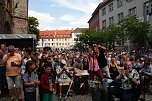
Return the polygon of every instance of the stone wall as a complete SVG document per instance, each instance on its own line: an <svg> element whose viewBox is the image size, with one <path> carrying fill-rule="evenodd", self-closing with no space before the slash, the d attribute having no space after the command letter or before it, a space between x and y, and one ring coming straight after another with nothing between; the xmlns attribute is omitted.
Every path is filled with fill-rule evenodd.
<svg viewBox="0 0 152 101"><path fill-rule="evenodd" d="M13 33L12 32L12 23L11 10L11 2L8 6L10 7L6 7L6 0L1 0L0 5L0 34L6 34L4 33L9 34ZM7 30L8 29L10 30Z"/></svg>
<svg viewBox="0 0 152 101"><path fill-rule="evenodd" d="M28 33L28 0L19 0L19 2L17 6L17 8L12 8L14 9L13 12L13 33L20 34L24 34ZM14 0L14 4L15 2L16 1L18 0Z"/></svg>
<svg viewBox="0 0 152 101"><path fill-rule="evenodd" d="M3 33L4 31L4 20L5 16L4 11L2 5L2 3L0 3L0 33Z"/></svg>

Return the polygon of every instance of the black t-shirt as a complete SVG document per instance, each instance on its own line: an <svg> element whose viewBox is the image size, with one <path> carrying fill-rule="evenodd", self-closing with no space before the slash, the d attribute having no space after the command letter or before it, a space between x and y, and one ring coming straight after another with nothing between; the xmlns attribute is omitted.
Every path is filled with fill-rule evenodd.
<svg viewBox="0 0 152 101"><path fill-rule="evenodd" d="M103 67L107 66L107 59L105 57L103 49L99 49L99 53L98 62L100 68L105 68Z"/></svg>

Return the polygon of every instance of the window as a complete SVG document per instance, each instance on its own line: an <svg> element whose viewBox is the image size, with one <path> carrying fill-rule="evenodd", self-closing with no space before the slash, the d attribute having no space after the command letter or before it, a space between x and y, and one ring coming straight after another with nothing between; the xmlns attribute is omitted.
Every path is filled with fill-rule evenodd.
<svg viewBox="0 0 152 101"><path fill-rule="evenodd" d="M114 23L114 17L110 17L109 20L109 25L113 25Z"/></svg>
<svg viewBox="0 0 152 101"><path fill-rule="evenodd" d="M128 3L134 0L126 0L127 3L128 1Z"/></svg>
<svg viewBox="0 0 152 101"><path fill-rule="evenodd" d="M66 41L67 41L66 37L65 40Z"/></svg>
<svg viewBox="0 0 152 101"><path fill-rule="evenodd" d="M118 23L120 23L120 22L123 18L123 13L124 12L118 14Z"/></svg>
<svg viewBox="0 0 152 101"><path fill-rule="evenodd" d="M53 46L53 43L52 44Z"/></svg>
<svg viewBox="0 0 152 101"><path fill-rule="evenodd" d="M102 11L102 16L106 15L106 8L103 8Z"/></svg>
<svg viewBox="0 0 152 101"><path fill-rule="evenodd" d="M52 40L53 42L53 39Z"/></svg>
<svg viewBox="0 0 152 101"><path fill-rule="evenodd" d="M146 14L149 15L149 6L146 6Z"/></svg>
<svg viewBox="0 0 152 101"><path fill-rule="evenodd" d="M55 44L58 45L58 43Z"/></svg>
<svg viewBox="0 0 152 101"><path fill-rule="evenodd" d="M47 40L50 41L50 39Z"/></svg>
<svg viewBox="0 0 152 101"><path fill-rule="evenodd" d="M105 29L106 27L106 20L103 20L102 23L102 29Z"/></svg>
<svg viewBox="0 0 152 101"><path fill-rule="evenodd" d="M64 45L64 43L61 44Z"/></svg>
<svg viewBox="0 0 152 101"><path fill-rule="evenodd" d="M112 12L113 10L113 3L109 4L109 12Z"/></svg>
<svg viewBox="0 0 152 101"><path fill-rule="evenodd" d="M47 44L50 46L50 43Z"/></svg>
<svg viewBox="0 0 152 101"><path fill-rule="evenodd" d="M119 8L123 6L123 0L117 0L117 8Z"/></svg>
<svg viewBox="0 0 152 101"><path fill-rule="evenodd" d="M129 15L137 16L136 15L136 7L129 9Z"/></svg>
<svg viewBox="0 0 152 101"><path fill-rule="evenodd" d="M149 15L152 15L152 4L150 4L150 10Z"/></svg>

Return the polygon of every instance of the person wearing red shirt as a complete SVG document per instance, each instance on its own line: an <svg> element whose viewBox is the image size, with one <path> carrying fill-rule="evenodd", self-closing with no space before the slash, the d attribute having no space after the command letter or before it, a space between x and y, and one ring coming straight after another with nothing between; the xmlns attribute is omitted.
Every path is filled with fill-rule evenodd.
<svg viewBox="0 0 152 101"><path fill-rule="evenodd" d="M47 65L45 66L45 70L44 75L43 73L40 80L41 82L41 86L43 93L43 101L53 101L53 93L55 90L55 82L53 72L51 66L52 65Z"/></svg>

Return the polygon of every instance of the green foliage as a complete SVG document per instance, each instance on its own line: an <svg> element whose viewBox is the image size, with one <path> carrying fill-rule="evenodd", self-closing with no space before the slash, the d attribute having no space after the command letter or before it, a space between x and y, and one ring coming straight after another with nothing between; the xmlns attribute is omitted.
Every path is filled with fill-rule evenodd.
<svg viewBox="0 0 152 101"><path fill-rule="evenodd" d="M150 31L150 24L147 22L143 22L135 17L136 16L129 16L125 18L124 18L120 24L122 28L125 32L128 39L136 46L140 47L144 46L142 47L147 47L148 43L148 34Z"/></svg>
<svg viewBox="0 0 152 101"><path fill-rule="evenodd" d="M38 19L34 17L28 17L28 26L29 28L28 33L31 34L35 34L37 36L37 40L39 37L39 32L40 32L38 28L39 24Z"/></svg>

